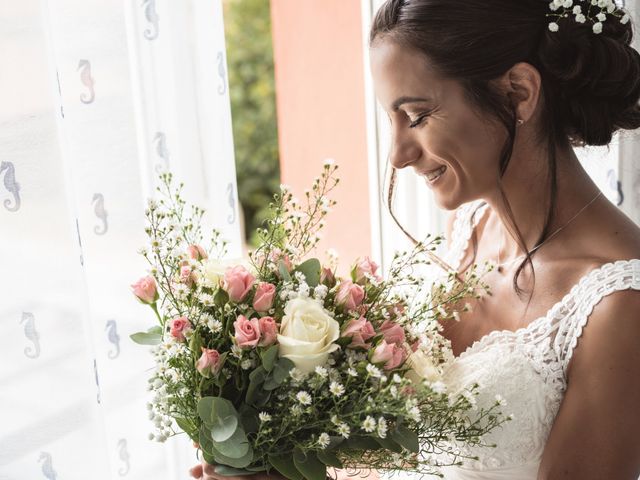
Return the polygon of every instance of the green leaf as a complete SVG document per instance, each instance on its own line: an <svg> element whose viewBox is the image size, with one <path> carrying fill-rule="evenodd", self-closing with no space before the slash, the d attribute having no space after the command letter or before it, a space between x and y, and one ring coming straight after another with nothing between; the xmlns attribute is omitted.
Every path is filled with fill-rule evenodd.
<svg viewBox="0 0 640 480"><path fill-rule="evenodd" d="M321 450L317 452L317 456L320 461L326 465L341 469L343 466L342 462L338 458L333 452L325 449L326 450Z"/></svg>
<svg viewBox="0 0 640 480"><path fill-rule="evenodd" d="M202 338L196 331L192 335L189 341L189 348L196 358L200 358L199 357L201 353L201 348L203 344Z"/></svg>
<svg viewBox="0 0 640 480"><path fill-rule="evenodd" d="M250 381L249 386L247 390L246 397L246 402L251 405L255 403L259 397L262 389L263 384L267 375L266 370L261 366L251 372L249 376Z"/></svg>
<svg viewBox="0 0 640 480"><path fill-rule="evenodd" d="M303 475L306 480L326 480L326 465L322 463L314 452L304 452L296 447L293 457L295 468Z"/></svg>
<svg viewBox="0 0 640 480"><path fill-rule="evenodd" d="M213 446L212 442L210 429L206 425L202 424L200 427L198 434L198 442L202 451L208 453L209 455L213 455ZM210 463L215 463L210 461L206 460Z"/></svg>
<svg viewBox="0 0 640 480"><path fill-rule="evenodd" d="M279 358L274 367L272 374L275 380L280 384L288 377L290 371L295 367L294 363L290 359L286 358Z"/></svg>
<svg viewBox="0 0 640 480"><path fill-rule="evenodd" d="M266 467L263 465L259 465L257 466L250 466L246 468L246 470L255 473L265 471L266 471Z"/></svg>
<svg viewBox="0 0 640 480"><path fill-rule="evenodd" d="M244 476L253 475L257 473L257 471L250 471L247 469L238 469L226 466L227 465L216 465L214 469L215 473L222 476Z"/></svg>
<svg viewBox="0 0 640 480"><path fill-rule="evenodd" d="M200 417L206 425L211 429L211 438L217 442L222 442L230 438L235 432L239 422L239 416L233 405L228 400L218 397L204 397L198 403L197 410Z"/></svg>
<svg viewBox="0 0 640 480"><path fill-rule="evenodd" d="M292 459L291 455L268 455L268 459L270 464L282 475L291 480L305 480L301 473L297 469Z"/></svg>
<svg viewBox="0 0 640 480"><path fill-rule="evenodd" d="M377 443L375 439L371 437L359 436L351 436L346 442L346 448L356 450L378 450L382 447Z"/></svg>
<svg viewBox="0 0 640 480"><path fill-rule="evenodd" d="M142 345L156 345L160 343L162 339L162 335L155 333L139 332L131 335L130 334L130 338L136 343Z"/></svg>
<svg viewBox="0 0 640 480"><path fill-rule="evenodd" d="M189 420L185 418L177 417L176 416L175 420L177 424L194 442L198 442L199 438L198 437L198 430L196 426Z"/></svg>
<svg viewBox="0 0 640 480"><path fill-rule="evenodd" d="M163 331L161 326L157 325L152 327L147 330L147 333L162 335Z"/></svg>
<svg viewBox="0 0 640 480"><path fill-rule="evenodd" d="M403 425L398 425L395 429L391 431L391 438L400 445L410 451L414 453L419 453L419 440L417 434L413 431Z"/></svg>
<svg viewBox="0 0 640 480"><path fill-rule="evenodd" d="M375 440L384 448L393 452L400 453L402 452L402 447L397 443L390 438L389 437L383 438L376 437Z"/></svg>
<svg viewBox="0 0 640 480"><path fill-rule="evenodd" d="M257 433L260 424L258 416L258 411L247 404L243 403L239 409L239 413L241 418L241 422L243 427L247 433Z"/></svg>
<svg viewBox="0 0 640 480"><path fill-rule="evenodd" d="M250 446L244 429L239 424L233 435L220 442L215 440L214 433L212 430L213 445L214 451L227 457L235 459L241 458L246 455L250 448Z"/></svg>
<svg viewBox="0 0 640 480"><path fill-rule="evenodd" d="M228 293L221 288L218 288L214 296L214 303L217 307L221 308L225 306L224 305L228 303L229 299Z"/></svg>
<svg viewBox="0 0 640 480"><path fill-rule="evenodd" d="M279 349L278 345L273 345L265 350L262 354L262 364L267 372L271 372L278 357L278 353Z"/></svg>
<svg viewBox="0 0 640 480"><path fill-rule="evenodd" d="M319 284L321 276L321 265L319 260L315 258L312 258L307 260L301 264L297 266L295 270L303 273L306 279L306 283L311 287L315 287Z"/></svg>
<svg viewBox="0 0 640 480"><path fill-rule="evenodd" d="M215 464L216 462L216 461L215 457L211 454L203 450L202 453L203 458L207 463L211 464Z"/></svg>
<svg viewBox="0 0 640 480"><path fill-rule="evenodd" d="M278 265L278 270L282 279L285 281L291 281L292 279L288 271L285 263L281 260L279 260Z"/></svg>
<svg viewBox="0 0 640 480"><path fill-rule="evenodd" d="M214 449L213 454L215 464L224 465L229 466L235 468L243 469L249 466L253 460L253 451L250 447L247 453L243 457L239 458L234 458L228 457L222 454Z"/></svg>

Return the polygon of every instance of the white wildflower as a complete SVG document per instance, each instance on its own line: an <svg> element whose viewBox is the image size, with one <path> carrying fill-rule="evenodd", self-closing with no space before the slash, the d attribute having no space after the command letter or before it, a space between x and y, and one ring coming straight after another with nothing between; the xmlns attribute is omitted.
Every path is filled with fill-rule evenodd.
<svg viewBox="0 0 640 480"><path fill-rule="evenodd" d="M393 382L397 384L401 383L402 382L402 378L396 373L394 373L392 379Z"/></svg>
<svg viewBox="0 0 640 480"><path fill-rule="evenodd" d="M362 422L362 426L361 427L364 431L369 433L373 432L376 428L377 425L375 419L371 416L367 416L365 420Z"/></svg>
<svg viewBox="0 0 640 480"><path fill-rule="evenodd" d="M550 22L548 26L549 30L553 32L557 32L559 29L559 27L557 23L555 22Z"/></svg>
<svg viewBox="0 0 640 480"><path fill-rule="evenodd" d="M328 287L322 284L315 286L313 294L316 299L320 300L324 300L328 292Z"/></svg>
<svg viewBox="0 0 640 480"><path fill-rule="evenodd" d="M296 399L303 405L310 405L312 402L312 398L310 394L308 392L304 391L299 391L296 395Z"/></svg>
<svg viewBox="0 0 640 480"><path fill-rule="evenodd" d="M232 345L231 350L231 354L236 358L241 358L243 354L243 349L237 345Z"/></svg>
<svg viewBox="0 0 640 480"><path fill-rule="evenodd" d="M211 319L207 321L207 326L210 330L213 333L217 333L221 331L222 329L222 323L218 320L214 318L211 318Z"/></svg>
<svg viewBox="0 0 640 480"><path fill-rule="evenodd" d="M629 22L630 18L629 14L626 14L626 12L620 20L620 23L623 24L625 24Z"/></svg>
<svg viewBox="0 0 640 480"><path fill-rule="evenodd" d="M282 193L286 193L290 191L291 189L292 188L288 185L284 184L280 184L280 189Z"/></svg>
<svg viewBox="0 0 640 480"><path fill-rule="evenodd" d="M582 11L581 6L577 5L578 6L574 6L572 13L576 15L581 13Z"/></svg>
<svg viewBox="0 0 640 480"><path fill-rule="evenodd" d="M505 406L507 405L507 401L499 394L498 393L495 397L496 403L501 406Z"/></svg>
<svg viewBox="0 0 640 480"><path fill-rule="evenodd" d="M292 414L292 415L297 416L301 415L303 412L303 410L301 406L296 404L297 405L293 405L290 410Z"/></svg>
<svg viewBox="0 0 640 480"><path fill-rule="evenodd" d="M334 381L330 383L329 389L330 391L334 396L339 397L343 395L345 391L345 390L344 386L337 382Z"/></svg>
<svg viewBox="0 0 640 480"><path fill-rule="evenodd" d="M386 438L388 429L388 426L386 420L382 417L381 416L378 420L377 429L377 433L378 437L382 438Z"/></svg>
<svg viewBox="0 0 640 480"><path fill-rule="evenodd" d="M607 16L603 13L598 13L596 16L597 19L601 22L607 21L606 20Z"/></svg>
<svg viewBox="0 0 640 480"><path fill-rule="evenodd" d="M592 28L595 34L599 34L601 33L603 29L603 25L601 22L597 22L596 24L595 22Z"/></svg>
<svg viewBox="0 0 640 480"><path fill-rule="evenodd" d="M584 23L586 22L586 18L584 14L579 14L575 16L575 21L579 23Z"/></svg>
<svg viewBox="0 0 640 480"><path fill-rule="evenodd" d="M383 375L382 374L379 368L372 364L368 364L366 367L366 370L369 375L375 378L379 378Z"/></svg>
<svg viewBox="0 0 640 480"><path fill-rule="evenodd" d="M306 374L299 369L298 369L294 367L290 370L289 374L292 379L296 382L301 382L306 378Z"/></svg>
<svg viewBox="0 0 640 480"><path fill-rule="evenodd" d="M396 386L394 385L392 385L389 390L390 394L391 394L392 398L397 399L398 397L398 390Z"/></svg>
<svg viewBox="0 0 640 480"><path fill-rule="evenodd" d="M421 418L421 414L419 409L417 406L413 406L407 412L410 418L414 420L416 422L420 422Z"/></svg>
<svg viewBox="0 0 640 480"><path fill-rule="evenodd" d="M316 366L315 369L315 373L322 378L326 378L328 377L328 373L327 369L321 366Z"/></svg>
<svg viewBox="0 0 640 480"><path fill-rule="evenodd" d="M346 439L348 439L350 435L350 427L345 423L341 423L337 428L337 433Z"/></svg>
<svg viewBox="0 0 640 480"><path fill-rule="evenodd" d="M260 421L264 423L267 422L271 421L272 418L271 415L265 412L260 412L258 416Z"/></svg>
<svg viewBox="0 0 640 480"><path fill-rule="evenodd" d="M334 414L334 415L331 416L331 422L335 425L339 425L341 422L338 417L338 416Z"/></svg>
<svg viewBox="0 0 640 480"><path fill-rule="evenodd" d="M330 436L325 432L323 432L323 433L319 435L317 442L319 446L323 449L330 445Z"/></svg>
<svg viewBox="0 0 640 480"><path fill-rule="evenodd" d="M358 376L358 374L356 370L354 368L350 367L349 369L348 367L347 373L349 376L354 377L354 378Z"/></svg>
<svg viewBox="0 0 640 480"><path fill-rule="evenodd" d="M323 163L324 166L331 166L335 165L335 160L331 158L328 158L324 160Z"/></svg>
<svg viewBox="0 0 640 480"><path fill-rule="evenodd" d="M253 367L253 363L251 359L244 359L240 364L240 365L243 370L247 370Z"/></svg>

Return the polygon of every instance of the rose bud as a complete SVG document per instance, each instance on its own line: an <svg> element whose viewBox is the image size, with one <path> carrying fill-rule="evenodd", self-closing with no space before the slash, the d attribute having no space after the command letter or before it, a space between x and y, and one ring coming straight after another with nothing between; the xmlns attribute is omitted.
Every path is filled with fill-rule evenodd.
<svg viewBox="0 0 640 480"><path fill-rule="evenodd" d="M380 333L382 333L387 343L393 343L400 344L405 341L405 332L403 328L398 324L388 320L386 320L380 327Z"/></svg>
<svg viewBox="0 0 640 480"><path fill-rule="evenodd" d="M192 259L198 261L209 258L206 252L202 246L195 244L191 245L187 248L187 252L188 256Z"/></svg>
<svg viewBox="0 0 640 480"><path fill-rule="evenodd" d="M171 320L170 325L170 334L175 338L181 341L185 341L185 333L192 328L188 318L183 316L175 319Z"/></svg>
<svg viewBox="0 0 640 480"><path fill-rule="evenodd" d="M363 317L358 318L360 319L352 319L347 322L344 328L341 336L344 338L351 338L352 340L348 346L352 348L369 348L370 345L366 343L367 340L375 336L375 331L371 323Z"/></svg>
<svg viewBox="0 0 640 480"><path fill-rule="evenodd" d="M267 316L259 318L259 327L261 335L261 338L258 344L260 346L268 346L272 345L276 341L278 333L278 325L272 317Z"/></svg>
<svg viewBox="0 0 640 480"><path fill-rule="evenodd" d="M352 276L355 282L362 285L367 282L367 275L371 275L379 279L381 278L375 274L379 266L374 262L367 256L363 257L365 258L359 260L352 270Z"/></svg>
<svg viewBox="0 0 640 480"><path fill-rule="evenodd" d="M202 352L201 356L196 363L196 368L203 376L207 377L211 374L217 374L221 366L221 356L217 350L213 349L208 349L201 346Z"/></svg>
<svg viewBox="0 0 640 480"><path fill-rule="evenodd" d="M255 277L243 266L239 265L230 268L225 271L224 275L222 288L227 292L231 301L236 302L242 301L250 291L255 280Z"/></svg>
<svg viewBox="0 0 640 480"><path fill-rule="evenodd" d="M153 304L157 301L159 297L155 280L152 276L147 276L138 280L135 284L131 285L132 290L134 294L142 303L149 304Z"/></svg>
<svg viewBox="0 0 640 480"><path fill-rule="evenodd" d="M375 348L371 356L371 361L374 363L384 363L383 368L386 370L390 370L398 367L405 361L405 355L404 348L400 345L394 343L390 344L383 340Z"/></svg>
<svg viewBox="0 0 640 480"><path fill-rule="evenodd" d="M325 285L329 288L333 288L336 284L336 280L334 272L329 268L327 267L323 267L321 271L321 273L320 282Z"/></svg>
<svg viewBox="0 0 640 480"><path fill-rule="evenodd" d="M275 285L265 282L259 283L254 296L253 303L253 308L258 312L266 312L272 307L274 298L276 291Z"/></svg>
<svg viewBox="0 0 640 480"><path fill-rule="evenodd" d="M180 269L180 282L185 284L190 287L194 284L194 277L193 272L191 266L187 265L183 265Z"/></svg>
<svg viewBox="0 0 640 480"><path fill-rule="evenodd" d="M344 280L340 285L335 298L337 305L344 307L346 311L351 311L356 309L356 307L360 305L364 299L364 289L359 285L355 284L349 280Z"/></svg>
<svg viewBox="0 0 640 480"><path fill-rule="evenodd" d="M261 337L261 332L258 318L254 318L250 320L243 315L239 315L233 325L235 329L235 339L238 346L245 348L256 347Z"/></svg>

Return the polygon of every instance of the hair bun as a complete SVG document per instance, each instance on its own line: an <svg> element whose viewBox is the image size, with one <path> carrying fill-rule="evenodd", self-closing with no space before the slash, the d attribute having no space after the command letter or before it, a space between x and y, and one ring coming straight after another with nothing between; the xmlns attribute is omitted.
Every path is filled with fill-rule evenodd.
<svg viewBox="0 0 640 480"><path fill-rule="evenodd" d="M574 143L590 145L605 145L611 142L613 134L620 129L635 129L640 127L640 54L630 46L632 39L631 23L623 24L612 18L605 22L602 34L594 34L589 25L570 21L564 22L558 32L545 32L538 51L539 62L551 79L547 88L553 88L559 101L554 107L560 125L564 127L565 133L573 139Z"/></svg>

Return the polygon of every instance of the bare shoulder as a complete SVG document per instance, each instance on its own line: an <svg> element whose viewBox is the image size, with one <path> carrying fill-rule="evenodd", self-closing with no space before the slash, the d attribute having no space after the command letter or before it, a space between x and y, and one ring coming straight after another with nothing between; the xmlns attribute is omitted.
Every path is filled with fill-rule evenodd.
<svg viewBox="0 0 640 480"><path fill-rule="evenodd" d="M612 261L622 259L640 258L640 227L631 219L617 207L609 203L600 210L598 215L594 216L591 223L591 230L594 234L594 239L598 246L598 250Z"/></svg>
<svg viewBox="0 0 640 480"><path fill-rule="evenodd" d="M640 427L640 412L637 407L640 403L640 350L637 345L640 338L640 291L631 289L617 291L606 296L594 307L572 358L568 374L567 390L547 442L538 478L544 479L565 478L579 478L583 480L609 478L636 480L640 472L640 438L636 435Z"/></svg>

